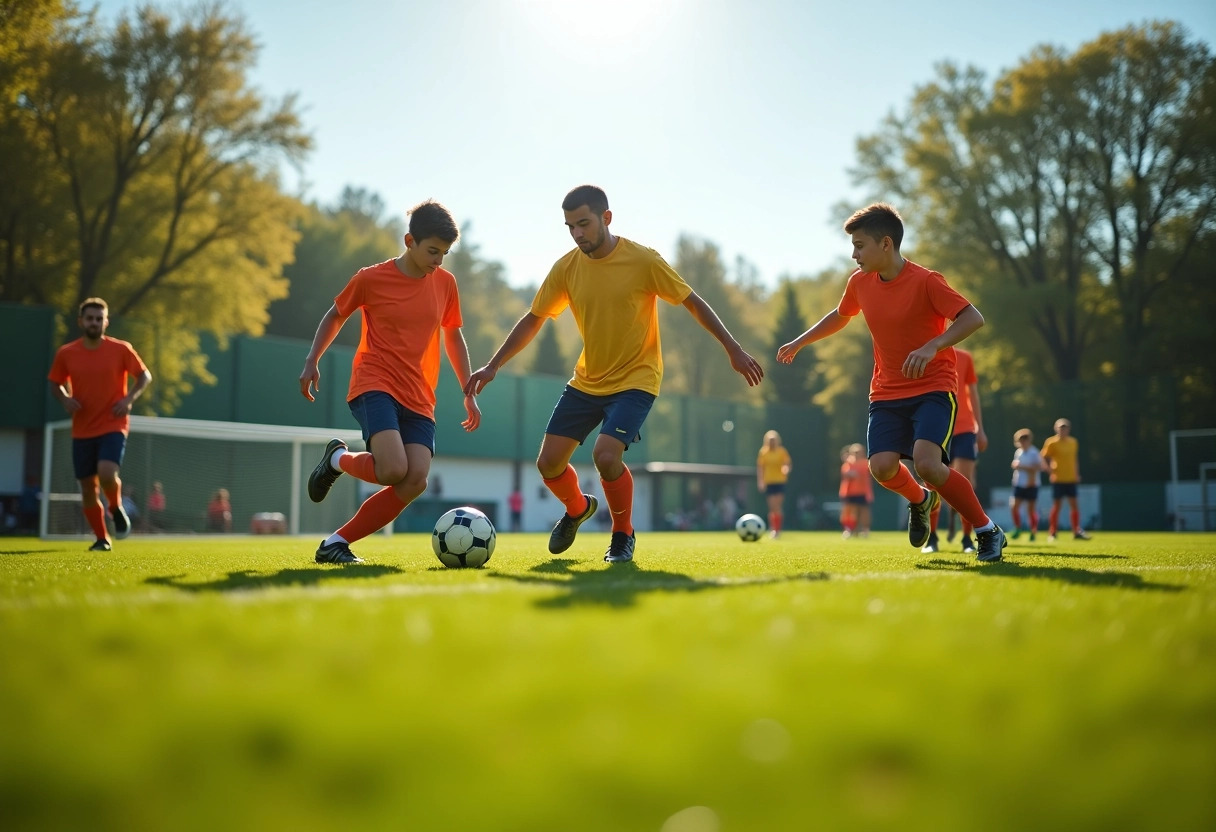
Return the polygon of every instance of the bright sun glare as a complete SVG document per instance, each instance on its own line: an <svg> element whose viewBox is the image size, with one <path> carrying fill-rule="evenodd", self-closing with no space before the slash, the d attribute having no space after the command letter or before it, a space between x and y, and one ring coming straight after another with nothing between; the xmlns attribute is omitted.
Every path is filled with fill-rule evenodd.
<svg viewBox="0 0 1216 832"><path fill-rule="evenodd" d="M660 34L669 20L674 17L685 0L561 0L520 0L520 6L534 28L573 52L606 47L618 48L631 44L648 45Z"/></svg>

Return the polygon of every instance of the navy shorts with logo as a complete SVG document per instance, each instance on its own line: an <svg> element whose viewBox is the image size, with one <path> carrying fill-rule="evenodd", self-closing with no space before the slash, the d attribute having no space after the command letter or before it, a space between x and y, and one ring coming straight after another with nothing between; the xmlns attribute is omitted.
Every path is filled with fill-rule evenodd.
<svg viewBox="0 0 1216 832"><path fill-rule="evenodd" d="M596 426L602 424L599 432L617 439L627 446L641 439L640 430L656 398L653 394L634 389L602 396L590 395L567 384L553 411L545 433L575 439L581 444Z"/></svg>
<svg viewBox="0 0 1216 832"><path fill-rule="evenodd" d="M941 391L903 399L871 401L867 431L868 457L884 452L897 452L902 457L912 459L915 441L922 439L938 445L942 450L942 461L948 464L951 438L957 413L957 403L953 393Z"/></svg>
<svg viewBox="0 0 1216 832"><path fill-rule="evenodd" d="M405 407L388 394L380 391L369 391L353 398L348 404L352 414L361 426L364 443L368 443L372 435L387 430L395 430L400 433L404 444L418 444L428 448L434 457L436 426L434 420Z"/></svg>
<svg viewBox="0 0 1216 832"><path fill-rule="evenodd" d="M973 432L956 433L951 439L950 456L954 459L958 459L977 460L978 456L977 439L977 433Z"/></svg>
<svg viewBox="0 0 1216 832"><path fill-rule="evenodd" d="M98 464L100 460L111 461L120 467L125 453L126 435L119 430L94 437L72 439L72 452L73 464L76 480L85 479L98 474Z"/></svg>

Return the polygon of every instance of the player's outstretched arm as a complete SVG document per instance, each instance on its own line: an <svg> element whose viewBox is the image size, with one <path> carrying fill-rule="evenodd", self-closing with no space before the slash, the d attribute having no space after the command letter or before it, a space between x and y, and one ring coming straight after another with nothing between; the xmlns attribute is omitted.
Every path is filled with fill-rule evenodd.
<svg viewBox="0 0 1216 832"><path fill-rule="evenodd" d="M777 360L782 363L789 364L803 347L834 334L848 325L849 318L842 315L835 308L813 326L794 340L783 345L778 349Z"/></svg>
<svg viewBox="0 0 1216 832"><path fill-rule="evenodd" d="M733 370L744 376L750 386L755 386L762 380L764 372L759 362L747 353L730 333L711 307L694 291L688 297L683 304L703 328L715 337L727 351Z"/></svg>
<svg viewBox="0 0 1216 832"><path fill-rule="evenodd" d="M319 324L311 347L305 361L304 368L299 379L301 394L310 401L316 401L312 391L319 391L319 360L340 331L346 320L338 311L332 304Z"/></svg>
<svg viewBox="0 0 1216 832"><path fill-rule="evenodd" d="M470 362L467 344L460 327L443 328L445 349L448 359L456 374L462 389L467 385L470 375ZM461 423L465 430L471 432L479 427L481 419L481 413L474 396L470 394L465 394L465 405L467 418Z"/></svg>
<svg viewBox="0 0 1216 832"><path fill-rule="evenodd" d="M471 374L463 388L466 395L477 395L491 381L495 378L497 371L531 342L545 322L545 318L537 316L529 311L518 321L489 362L484 366Z"/></svg>

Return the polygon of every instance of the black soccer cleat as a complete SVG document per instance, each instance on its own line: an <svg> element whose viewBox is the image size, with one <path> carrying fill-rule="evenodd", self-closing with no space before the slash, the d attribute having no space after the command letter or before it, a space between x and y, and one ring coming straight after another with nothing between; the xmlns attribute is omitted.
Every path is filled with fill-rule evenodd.
<svg viewBox="0 0 1216 832"><path fill-rule="evenodd" d="M107 539L98 539L89 547L88 551L93 552L107 552L112 551L112 545Z"/></svg>
<svg viewBox="0 0 1216 832"><path fill-rule="evenodd" d="M130 534L131 528L130 518L120 504L111 508L110 511L114 526L115 532L114 537L117 539L124 539Z"/></svg>
<svg viewBox="0 0 1216 832"><path fill-rule="evenodd" d="M633 560L636 539L633 533L627 534L619 531L612 533L610 544L604 556L604 561L610 563L618 563L629 562Z"/></svg>
<svg viewBox="0 0 1216 832"><path fill-rule="evenodd" d="M994 524L993 529L986 531L976 531L977 553L977 560L984 562L998 562L1003 558L1002 551L1008 544L1007 537L1001 528Z"/></svg>
<svg viewBox="0 0 1216 832"><path fill-rule="evenodd" d="M321 459L314 468L308 479L307 488L308 494L311 501L318 503L324 500L334 483L342 472L334 470L330 463L330 458L337 449L348 449L344 441L335 438L330 440Z"/></svg>
<svg viewBox="0 0 1216 832"><path fill-rule="evenodd" d="M340 541L326 545L323 540L315 555L315 562L320 563L343 564L353 564L364 563L364 561L352 552L348 543Z"/></svg>
<svg viewBox="0 0 1216 832"><path fill-rule="evenodd" d="M928 541L921 548L921 552L925 554L936 553L939 551L939 540L936 532L931 532Z"/></svg>
<svg viewBox="0 0 1216 832"><path fill-rule="evenodd" d="M928 543L931 532L931 512L940 505L940 497L936 491L925 489L928 497L918 504L909 504L909 541L912 546L919 549L923 547Z"/></svg>
<svg viewBox="0 0 1216 832"><path fill-rule="evenodd" d="M555 555L564 552L574 543L580 525L593 516L598 506L598 501L595 496L585 494L588 504L584 512L576 518L566 513L559 520L552 531L549 543L549 551Z"/></svg>

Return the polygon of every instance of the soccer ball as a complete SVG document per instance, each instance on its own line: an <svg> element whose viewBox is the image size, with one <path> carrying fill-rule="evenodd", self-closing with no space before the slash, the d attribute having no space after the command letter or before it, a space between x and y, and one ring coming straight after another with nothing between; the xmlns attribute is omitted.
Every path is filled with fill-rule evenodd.
<svg viewBox="0 0 1216 832"><path fill-rule="evenodd" d="M490 559L495 547L496 532L489 518L476 508L466 506L452 509L443 514L436 523L432 536L432 548L443 565L450 568L481 567Z"/></svg>
<svg viewBox="0 0 1216 832"><path fill-rule="evenodd" d="M753 513L749 513L741 516L737 521L735 527L740 539L746 542L751 542L760 539L766 530L766 525L764 520L759 516Z"/></svg>

